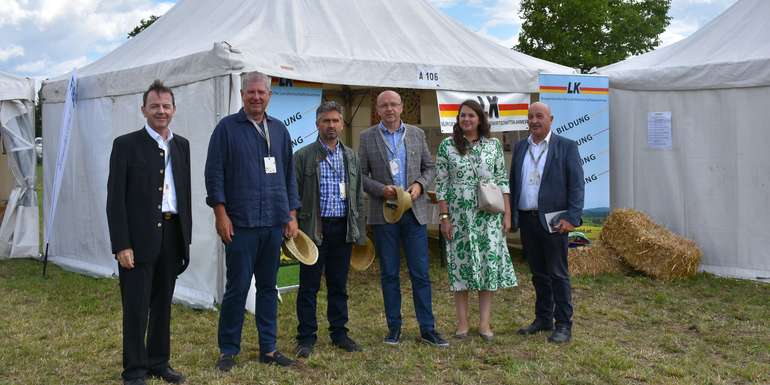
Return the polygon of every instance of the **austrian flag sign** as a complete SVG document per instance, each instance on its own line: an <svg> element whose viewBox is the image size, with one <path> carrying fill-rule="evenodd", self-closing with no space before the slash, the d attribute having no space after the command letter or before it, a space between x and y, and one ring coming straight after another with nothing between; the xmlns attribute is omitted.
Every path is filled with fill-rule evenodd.
<svg viewBox="0 0 770 385"><path fill-rule="evenodd" d="M527 113L530 98L529 94L519 93L492 93L470 92L451 91L437 90L437 97L441 129L441 133L451 133L457 117L461 102L470 99L478 102L487 115L493 132L527 130Z"/></svg>

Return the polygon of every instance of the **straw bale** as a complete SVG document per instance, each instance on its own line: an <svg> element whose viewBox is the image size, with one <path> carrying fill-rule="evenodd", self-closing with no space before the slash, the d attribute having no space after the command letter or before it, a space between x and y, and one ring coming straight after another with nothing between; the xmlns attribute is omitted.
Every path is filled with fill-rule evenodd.
<svg viewBox="0 0 770 385"><path fill-rule="evenodd" d="M616 209L611 212L604 225L600 237L605 243L618 252L629 265L635 269L655 278L667 280L691 276L695 274L700 263L702 253L695 242L673 233L662 226L653 222L650 217L643 213L632 209Z"/></svg>
<svg viewBox="0 0 770 385"><path fill-rule="evenodd" d="M588 276L593 277L607 273L626 273L630 271L629 267L625 265L621 257L613 249L609 247L602 240L596 240L591 245L574 248L569 248L568 261L570 276Z"/></svg>

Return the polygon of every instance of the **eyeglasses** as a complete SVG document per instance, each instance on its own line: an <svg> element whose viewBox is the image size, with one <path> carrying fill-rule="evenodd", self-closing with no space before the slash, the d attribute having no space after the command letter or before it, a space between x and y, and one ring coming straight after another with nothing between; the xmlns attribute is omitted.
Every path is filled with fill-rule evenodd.
<svg viewBox="0 0 770 385"><path fill-rule="evenodd" d="M394 103L388 103L378 104L377 107L382 109L390 107L391 108L396 108L402 105L400 104L402 103L398 103L392 102Z"/></svg>

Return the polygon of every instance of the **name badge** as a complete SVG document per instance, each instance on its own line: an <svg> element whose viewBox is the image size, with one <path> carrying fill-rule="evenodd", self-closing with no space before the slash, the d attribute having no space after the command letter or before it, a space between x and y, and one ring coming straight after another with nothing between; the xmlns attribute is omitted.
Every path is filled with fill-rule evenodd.
<svg viewBox="0 0 770 385"><path fill-rule="evenodd" d="M540 185L541 181L541 176L537 170L533 170L529 175L528 179L528 183L531 185Z"/></svg>
<svg viewBox="0 0 770 385"><path fill-rule="evenodd" d="M342 200L346 199L346 183L344 182L339 182L339 195Z"/></svg>
<svg viewBox="0 0 770 385"><path fill-rule="evenodd" d="M389 164L392 176L399 174L400 170L400 168L399 163L397 159L392 159L394 160L390 160Z"/></svg>
<svg viewBox="0 0 770 385"><path fill-rule="evenodd" d="M265 171L268 174L273 174L277 172L277 170L276 161L274 157L264 157L264 161Z"/></svg>

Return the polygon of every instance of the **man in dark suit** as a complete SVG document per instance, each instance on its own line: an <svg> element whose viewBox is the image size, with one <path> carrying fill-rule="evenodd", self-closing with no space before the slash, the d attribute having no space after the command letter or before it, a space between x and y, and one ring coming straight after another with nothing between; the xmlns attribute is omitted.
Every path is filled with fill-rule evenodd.
<svg viewBox="0 0 770 385"><path fill-rule="evenodd" d="M123 311L123 385L144 385L146 376L158 377L170 383L183 384L186 378L169 366L170 348L170 325L171 305L176 279L188 266L192 224L191 215L190 157L189 142L184 138L171 132L169 125L175 112L174 93L157 79L144 94L141 110L146 119L146 124L143 128L115 139L111 155L108 184L107 213L112 249L119 264L119 274Z"/></svg>
<svg viewBox="0 0 770 385"><path fill-rule="evenodd" d="M568 233L581 224L581 220L584 197L584 187L583 172L576 142L559 136L550 131L553 118L549 107L545 103L536 102L531 105L528 114L529 137L516 144L511 165L510 184L512 190L511 199L512 214L512 229L520 229L524 253L533 275L532 279L536 294L535 319L529 326L518 330L518 334L529 335L544 331L554 330L548 340L555 343L568 342L571 338L573 308L571 301L571 291L567 259L568 251Z"/></svg>

